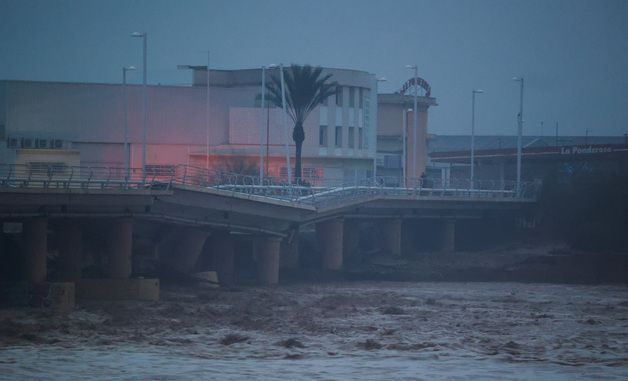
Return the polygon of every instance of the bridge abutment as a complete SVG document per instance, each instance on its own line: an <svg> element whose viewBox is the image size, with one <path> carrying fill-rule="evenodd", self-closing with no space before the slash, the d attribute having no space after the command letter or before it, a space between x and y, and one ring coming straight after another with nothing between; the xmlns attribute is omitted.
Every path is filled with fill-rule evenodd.
<svg viewBox="0 0 628 381"><path fill-rule="evenodd" d="M278 284L279 278L279 266L280 256L281 238L275 237L256 237L254 242L258 265L258 279L261 284L268 286Z"/></svg>
<svg viewBox="0 0 628 381"><path fill-rule="evenodd" d="M337 218L321 222L316 224L316 233L317 239L322 248L322 260L323 268L330 270L341 270L343 263L343 244L344 222L342 218Z"/></svg>

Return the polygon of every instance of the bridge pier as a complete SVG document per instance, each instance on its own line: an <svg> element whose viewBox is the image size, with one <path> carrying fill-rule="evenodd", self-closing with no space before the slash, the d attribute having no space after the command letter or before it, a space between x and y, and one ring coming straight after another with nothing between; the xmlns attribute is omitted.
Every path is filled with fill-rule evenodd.
<svg viewBox="0 0 628 381"><path fill-rule="evenodd" d="M47 234L48 222L46 217L36 217L25 220L23 224L23 237L25 260L25 280L34 283L42 283L46 281L47 275Z"/></svg>
<svg viewBox="0 0 628 381"><path fill-rule="evenodd" d="M115 279L128 279L132 271L132 242L133 222L131 218L121 218L111 221L108 233L108 241L107 246L108 262L104 269L107 277Z"/></svg>
<svg viewBox="0 0 628 381"><path fill-rule="evenodd" d="M442 252L453 252L455 249L455 220L445 220L442 225L440 237L440 241L438 243L438 250Z"/></svg>
<svg viewBox="0 0 628 381"><path fill-rule="evenodd" d="M394 256L401 256L402 225L402 218L396 218L383 221L383 249Z"/></svg>
<svg viewBox="0 0 628 381"><path fill-rule="evenodd" d="M78 222L69 221L65 221L58 226L57 237L59 252L59 258L58 277L60 281L77 282L81 279L82 261L82 228Z"/></svg>
<svg viewBox="0 0 628 381"><path fill-rule="evenodd" d="M210 246L212 258L212 266L218 275L218 280L220 284L231 285L234 283L234 243L229 231L217 231L210 237Z"/></svg>
<svg viewBox="0 0 628 381"><path fill-rule="evenodd" d="M357 254L360 238L360 227L358 219L345 219L343 226L343 261L348 260Z"/></svg>
<svg viewBox="0 0 628 381"><path fill-rule="evenodd" d="M255 248L255 252L257 256L258 266L258 279L262 285L266 285L266 286L278 284L279 278L279 266L280 256L281 238L275 237L257 237L254 242Z"/></svg>
<svg viewBox="0 0 628 381"><path fill-rule="evenodd" d="M339 270L342 268L343 260L343 238L344 224L342 218L337 218L321 222L316 224L316 234L318 242L322 245L322 260L323 268L330 270Z"/></svg>

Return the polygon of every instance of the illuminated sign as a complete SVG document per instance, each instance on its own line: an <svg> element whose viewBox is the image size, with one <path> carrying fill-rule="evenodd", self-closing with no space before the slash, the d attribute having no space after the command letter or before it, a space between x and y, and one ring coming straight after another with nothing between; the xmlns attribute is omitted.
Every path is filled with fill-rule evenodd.
<svg viewBox="0 0 628 381"><path fill-rule="evenodd" d="M590 154L612 153L612 147L608 146L595 147L593 146L573 146L571 147L561 147L560 152L561 155L571 155Z"/></svg>
<svg viewBox="0 0 628 381"><path fill-rule="evenodd" d="M427 81L426 81L422 78L418 77L416 83L417 81L416 86L423 88L425 91L425 97L429 97L431 93L431 87ZM401 94L406 94L408 90L414 86L415 86L415 78L413 77L406 81L399 92Z"/></svg>

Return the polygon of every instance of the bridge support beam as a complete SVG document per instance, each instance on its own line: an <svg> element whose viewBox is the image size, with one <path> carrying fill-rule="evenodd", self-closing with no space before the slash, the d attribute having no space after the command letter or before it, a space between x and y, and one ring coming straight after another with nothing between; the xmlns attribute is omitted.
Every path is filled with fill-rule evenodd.
<svg viewBox="0 0 628 381"><path fill-rule="evenodd" d="M453 252L455 249L455 220L447 220L443 222L440 238L440 241L438 247L439 251L444 252Z"/></svg>
<svg viewBox="0 0 628 381"><path fill-rule="evenodd" d="M121 219L112 220L109 228L108 237L108 263L105 269L105 273L108 278L119 279L126 279L130 277L132 270L132 244L133 222L131 218L119 218Z"/></svg>
<svg viewBox="0 0 628 381"><path fill-rule="evenodd" d="M82 253L82 228L78 222L64 221L59 227L57 233L59 253L59 272L58 279L62 281L73 282L78 282L81 277Z"/></svg>
<svg viewBox="0 0 628 381"><path fill-rule="evenodd" d="M383 249L394 256L401 256L402 223L402 218L394 218L396 219L385 220L383 223Z"/></svg>
<svg viewBox="0 0 628 381"><path fill-rule="evenodd" d="M217 272L219 283L225 285L232 285L234 282L234 244L233 239L228 231L218 231L213 233L210 239L212 259L212 267Z"/></svg>
<svg viewBox="0 0 628 381"><path fill-rule="evenodd" d="M339 270L342 268L343 260L343 218L337 218L317 223L316 226L316 234L319 244L322 245L322 260L323 268L330 270Z"/></svg>
<svg viewBox="0 0 628 381"><path fill-rule="evenodd" d="M257 256L258 264L258 279L262 285L266 285L266 286L278 284L279 278L279 266L280 254L281 238L275 237L257 237L254 242L255 246L255 252Z"/></svg>
<svg viewBox="0 0 628 381"><path fill-rule="evenodd" d="M48 228L47 218L40 217L25 220L23 226L23 237L25 260L25 279L30 282L37 283L45 282L47 277L47 226Z"/></svg>

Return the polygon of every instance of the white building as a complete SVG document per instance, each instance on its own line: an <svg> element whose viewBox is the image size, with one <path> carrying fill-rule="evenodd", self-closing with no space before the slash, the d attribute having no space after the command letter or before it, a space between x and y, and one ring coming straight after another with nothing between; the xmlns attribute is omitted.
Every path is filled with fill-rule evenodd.
<svg viewBox="0 0 628 381"><path fill-rule="evenodd" d="M193 82L191 86L148 85L148 108L146 150L147 171L166 171L178 164L186 164L246 172L258 174L260 143L266 163L265 174L271 177L286 177L285 143L287 137L292 166L294 166L294 144L292 140L292 121L286 116L288 137L282 127L282 109L272 107L260 108L261 69L244 70L210 70L209 114L207 108L206 70L193 71ZM41 82L8 80L0 82L0 141L0 162L34 166L53 163L60 168L71 166L106 166L124 168L125 101L123 85L118 84ZM304 125L305 139L303 146L303 178L316 184L325 179L350 179L372 177L376 154L377 124L377 82L374 75L362 71L324 68L323 74L332 73L331 81L338 83L338 93L312 112ZM130 167L141 168L143 109L142 85L128 85L128 132ZM279 72L267 69L267 81Z"/></svg>

